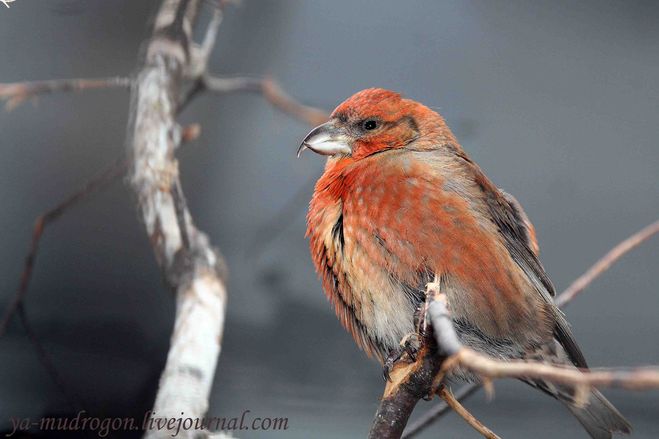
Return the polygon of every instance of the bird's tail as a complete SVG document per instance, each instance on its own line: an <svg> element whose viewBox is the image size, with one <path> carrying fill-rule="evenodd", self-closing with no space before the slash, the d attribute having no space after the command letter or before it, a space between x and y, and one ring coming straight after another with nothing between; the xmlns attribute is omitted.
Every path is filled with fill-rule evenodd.
<svg viewBox="0 0 659 439"><path fill-rule="evenodd" d="M627 433L631 433L631 425L615 407L597 390L592 390L589 398L586 404L582 406L576 405L572 397L568 397L565 393L559 392L555 395L570 411L579 421L593 439L611 439L612 433L616 432Z"/></svg>
<svg viewBox="0 0 659 439"><path fill-rule="evenodd" d="M563 403L584 427L592 439L611 439L614 432L629 434L632 428L630 424L616 408L596 389L591 390L585 403L581 404L575 398L575 389L541 380L524 380L529 384L549 394ZM578 347L568 334L568 341L572 355L570 356L563 346L567 341L557 342L558 346L553 355L545 353L540 355L539 359L551 358L553 363L573 367L573 358L581 359L577 362L583 370L589 368Z"/></svg>
<svg viewBox="0 0 659 439"><path fill-rule="evenodd" d="M592 390L587 401L583 404L579 404L575 401L574 394L572 389L544 381L531 381L524 380L529 384L550 395L562 402L578 420L589 434L592 439L611 439L614 432L630 434L631 430L631 425L615 407L596 389Z"/></svg>

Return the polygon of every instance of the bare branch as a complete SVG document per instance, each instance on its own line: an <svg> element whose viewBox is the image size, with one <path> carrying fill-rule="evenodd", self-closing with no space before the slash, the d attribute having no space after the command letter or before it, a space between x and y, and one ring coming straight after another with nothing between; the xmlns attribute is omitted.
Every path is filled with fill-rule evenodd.
<svg viewBox="0 0 659 439"><path fill-rule="evenodd" d="M108 77L110 78L88 79L63 79L39 81L11 83L0 83L0 100L6 100L5 106L8 111L14 109L26 100L39 95L57 92L77 92L85 90L111 88L127 88L131 86L132 82L131 78L125 77Z"/></svg>
<svg viewBox="0 0 659 439"><path fill-rule="evenodd" d="M283 90L275 81L266 78L263 83L263 93L265 98L274 106L280 110L313 126L321 124L325 122L329 119L329 114L322 110L301 104L288 95Z"/></svg>
<svg viewBox="0 0 659 439"><path fill-rule="evenodd" d="M253 235L249 241L245 251L246 255L255 258L264 253L265 251L287 227L291 225L296 217L303 211L300 207L308 205L309 195L309 188L313 188L318 177L312 174L308 177L306 182L300 186L296 193L267 220Z"/></svg>
<svg viewBox="0 0 659 439"><path fill-rule="evenodd" d="M223 14L224 2L220 2L219 6L214 9L213 14L209 23L203 40L200 48L205 60L204 65L208 65L208 61L216 42L218 31L223 19Z"/></svg>
<svg viewBox="0 0 659 439"><path fill-rule="evenodd" d="M0 323L0 338L4 335L14 315L18 314L26 334L36 352L40 362L45 369L55 386L71 408L78 410L84 405L79 402L79 397L70 393L64 383L63 379L30 323L23 302L27 294L38 252L40 240L47 225L53 222L77 204L94 193L100 190L125 173L126 164L122 157L95 178L89 181L78 191L69 196L62 202L37 218L34 225L31 243L25 261L18 288L12 300L7 307Z"/></svg>
<svg viewBox="0 0 659 439"><path fill-rule="evenodd" d="M453 410L466 421L466 422L487 439L500 439L500 437L493 432L472 415L455 397L450 390L446 388L442 388L439 393L439 395L447 404Z"/></svg>
<svg viewBox="0 0 659 439"><path fill-rule="evenodd" d="M390 373L391 381L387 381L384 393L380 402L369 433L369 439L399 439L412 412L418 401L434 393L433 381L439 372L443 358L438 355L431 343L422 343L415 362L410 364L401 362L396 363Z"/></svg>
<svg viewBox="0 0 659 439"><path fill-rule="evenodd" d="M450 411L452 409L444 400L427 411L422 415L413 423L409 425L402 437L402 439L408 439L414 437L442 416ZM465 384L454 394L454 398L458 401L466 399L475 393L480 389L480 385L476 384Z"/></svg>
<svg viewBox="0 0 659 439"><path fill-rule="evenodd" d="M35 222L33 230L31 243L26 257L18 288L14 297L6 309L0 324L0 338L4 335L11 320L27 294L38 251L40 240L44 231L46 226L58 219L61 215L80 202L94 193L100 190L116 179L125 174L126 170L126 162L123 158L114 162L114 163L95 178L89 181L78 191L74 193L53 208L38 217Z"/></svg>
<svg viewBox="0 0 659 439"><path fill-rule="evenodd" d="M137 198L138 207L157 260L170 287L176 291L177 302L175 323L166 365L162 374L153 410L156 417L168 418L180 416L181 411L192 418L202 418L207 412L209 395L221 346L227 297L225 281L226 272L220 252L211 246L206 235L196 227L186 204L179 177L175 152L187 132L177 124L176 116L181 107L180 92L190 68L190 58L184 55L190 52L190 34L199 4L196 0L165 0L156 17L154 30L147 47L132 95L133 106L130 114L127 144L131 161L131 184ZM173 431L154 430L144 433L149 438L169 437ZM192 437L193 431L184 432L185 437Z"/></svg>
<svg viewBox="0 0 659 439"><path fill-rule="evenodd" d="M456 367L461 367L469 370L485 378L517 378L540 379L557 384L562 384L570 386L576 389L595 387L601 388L608 387L639 391L659 388L659 367L650 367L623 369L598 369L582 370L532 361L515 360L503 361L494 359L463 347L458 353L446 360L442 371L446 372Z"/></svg>
<svg viewBox="0 0 659 439"><path fill-rule="evenodd" d="M438 280L436 276L434 282L428 283L426 292L427 316L426 322L429 321L432 325L433 331L440 353L447 357L455 355L462 349L462 345L454 328L452 319L448 310L447 298L445 294L440 293Z"/></svg>
<svg viewBox="0 0 659 439"><path fill-rule="evenodd" d="M199 46L195 44L191 45L192 52L192 60L187 68L188 72L187 75L195 79L199 77L206 71L210 57L214 48L216 41L218 32L223 19L223 10L226 2L222 1L213 9L213 14L207 28L203 40Z"/></svg>
<svg viewBox="0 0 659 439"><path fill-rule="evenodd" d="M203 77L203 87L208 90L219 93L250 92L260 93L266 100L276 108L289 115L310 125L315 126L327 121L329 117L328 113L319 109L301 104L286 93L282 89L275 81L269 78L252 78L242 77L226 78L207 75Z"/></svg>
<svg viewBox="0 0 659 439"><path fill-rule="evenodd" d="M17 312L26 333L37 354L39 361L49 375L51 380L70 408L77 412L87 406L81 402L79 396L71 393L68 389L62 377L50 356L41 342L41 341L31 325L24 307L22 303L19 304Z"/></svg>
<svg viewBox="0 0 659 439"><path fill-rule="evenodd" d="M587 287L598 277L606 271L623 256L630 251L659 232L659 220L642 229L618 244L608 252L555 299L556 306L562 307L571 301Z"/></svg>
<svg viewBox="0 0 659 439"><path fill-rule="evenodd" d="M438 294L433 288L435 284L429 284L427 300L431 302L428 308L428 317L432 323L434 335L440 351L450 355L443 362L439 377L442 378L449 372L457 368L468 370L479 376L485 381L497 378L509 378L541 380L573 387L577 394L586 395L590 387L613 387L631 390L647 390L659 388L659 367L620 369L581 370L570 366L554 365L536 361L495 359L465 347L459 347L459 341L447 308L445 294ZM439 334L446 331L450 334Z"/></svg>

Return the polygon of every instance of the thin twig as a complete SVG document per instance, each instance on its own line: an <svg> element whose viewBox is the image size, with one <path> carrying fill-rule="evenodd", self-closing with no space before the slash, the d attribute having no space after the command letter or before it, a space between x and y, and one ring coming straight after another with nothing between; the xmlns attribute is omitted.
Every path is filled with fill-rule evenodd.
<svg viewBox="0 0 659 439"><path fill-rule="evenodd" d="M273 80L269 78L229 77L221 77L206 75L202 78L201 83L193 86L184 98L182 106L187 104L194 95L205 89L222 94L240 92L260 93L271 105L294 118L313 126L321 124L329 119L329 113L324 110L302 104L291 97ZM258 231L247 247L246 255L255 256L263 251L291 221L298 213L297 207L306 204L307 191L306 187L314 182L317 177L312 176L306 184L275 214L271 220Z"/></svg>
<svg viewBox="0 0 659 439"><path fill-rule="evenodd" d="M318 177L315 175L310 175L307 180L289 200L273 215L269 218L267 222L256 231L246 247L246 255L252 257L256 257L262 254L267 248L294 220L302 212L298 207L308 203L310 189L315 183Z"/></svg>
<svg viewBox="0 0 659 439"><path fill-rule="evenodd" d="M642 229L618 244L608 252L583 274L578 278L563 292L555 299L556 306L562 307L571 301L594 281L598 277L606 271L623 256L630 251L659 232L659 220Z"/></svg>
<svg viewBox="0 0 659 439"><path fill-rule="evenodd" d="M308 106L300 103L291 97L273 80L269 78L252 78L242 77L226 78L207 75L203 77L203 87L208 90L219 93L250 92L260 93L266 100L276 108L285 113L312 126L318 125L327 121L329 117L329 113L314 107Z"/></svg>
<svg viewBox="0 0 659 439"><path fill-rule="evenodd" d="M439 350L443 354L447 357L457 354L462 349L462 345L454 328L454 324L448 309L448 305L446 295L441 293L439 289L439 283L436 277L434 282L428 283L426 292L427 314L428 318L424 321L430 321Z"/></svg>
<svg viewBox="0 0 659 439"><path fill-rule="evenodd" d="M50 210L38 217L33 228L32 238L28 252L25 261L18 288L13 299L6 309L0 324L0 338L4 335L13 316L24 299L27 293L33 270L38 250L39 243L46 226L56 220L71 208L93 193L105 187L117 178L125 174L127 162L123 158L116 161L95 178L89 181L78 191L74 193Z"/></svg>
<svg viewBox="0 0 659 439"><path fill-rule="evenodd" d="M214 7L212 16L207 26L205 34L201 44L194 44L191 46L192 52L192 59L187 68L187 75L192 78L199 78L207 68L209 60L215 45L219 29L223 19L223 14L226 1L221 1Z"/></svg>
<svg viewBox="0 0 659 439"><path fill-rule="evenodd" d="M632 390L650 390L659 388L659 367L650 367L618 369L581 370L570 366L548 364L543 362L522 360L499 360L465 347L459 348L456 353L456 344L460 344L453 324L447 324L451 319L447 306L446 297L435 288L436 283L429 283L426 300L430 301L427 316L433 326L433 334L438 345L439 351L450 354L449 358L437 360L442 362L441 369L433 383L441 382L446 375L457 368L474 373L486 382L496 378L510 378L540 380L571 387L575 390L576 400L586 404L591 387L612 387Z"/></svg>
<svg viewBox="0 0 659 439"><path fill-rule="evenodd" d="M6 100L6 110L12 110L28 99L39 95L57 92L67 92L71 91L76 92L84 90L111 88L126 88L130 87L132 83L132 79L127 77L108 77L110 78L88 79L62 79L38 81L10 83L0 83L0 100Z"/></svg>
<svg viewBox="0 0 659 439"><path fill-rule="evenodd" d="M272 79L266 78L263 83L263 95L271 104L280 110L296 118L305 122L310 125L315 126L326 122L329 118L329 114L322 110L301 104L291 97Z"/></svg>
<svg viewBox="0 0 659 439"><path fill-rule="evenodd" d="M40 362L45 369L49 376L66 403L73 411L77 412L83 409L86 405L80 401L78 396L70 393L62 377L50 356L44 347L36 333L32 327L28 318L24 305L20 302L17 312L26 333L31 343L34 347Z"/></svg>
<svg viewBox="0 0 659 439"><path fill-rule="evenodd" d="M501 439L501 438L484 425L463 406L455 397L450 390L446 388L442 388L439 393L439 396L446 402L448 406L466 421L473 428L487 439Z"/></svg>
<svg viewBox="0 0 659 439"><path fill-rule="evenodd" d="M439 418L450 411L451 407L444 401L441 401L432 408L428 410L413 423L409 425L402 437L402 439L408 439L413 437L422 432L427 427ZM480 389L480 385L474 384L465 384L454 394L455 400L462 401L478 391Z"/></svg>
<svg viewBox="0 0 659 439"><path fill-rule="evenodd" d="M210 56L215 46L219 29L223 19L224 6L225 2L220 2L217 7L214 8L212 16L207 28L205 35L200 47L200 52L202 56L201 61L204 69L207 67Z"/></svg>
<svg viewBox="0 0 659 439"><path fill-rule="evenodd" d="M607 387L639 391L655 389L659 389L659 367L647 367L620 369L597 369L581 370L568 366L553 365L536 361L516 360L498 360L464 347L458 353L448 358L442 366L442 371L446 373L458 367L466 369L484 378L490 379L501 378L521 378L546 381L556 384L563 384L579 390L592 387L602 388Z"/></svg>

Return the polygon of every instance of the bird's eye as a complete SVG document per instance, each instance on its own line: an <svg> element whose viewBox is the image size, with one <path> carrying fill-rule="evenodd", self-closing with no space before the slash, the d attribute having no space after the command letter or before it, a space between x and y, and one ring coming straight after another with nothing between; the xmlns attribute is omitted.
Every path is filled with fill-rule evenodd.
<svg viewBox="0 0 659 439"><path fill-rule="evenodd" d="M370 119L365 121L364 121L362 125L363 129L368 131L376 129L378 125L377 121L372 119Z"/></svg>

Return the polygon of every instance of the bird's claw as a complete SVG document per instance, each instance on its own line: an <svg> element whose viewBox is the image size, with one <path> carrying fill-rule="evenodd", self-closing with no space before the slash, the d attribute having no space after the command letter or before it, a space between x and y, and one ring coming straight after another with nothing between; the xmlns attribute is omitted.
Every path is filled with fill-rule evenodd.
<svg viewBox="0 0 659 439"><path fill-rule="evenodd" d="M410 333L403 337L400 343L400 346L402 349L408 356L412 362L415 362L417 358L417 353L419 349L420 344L419 337L417 333Z"/></svg>
<svg viewBox="0 0 659 439"><path fill-rule="evenodd" d="M390 382L392 381L390 373L393 368L395 364L400 358L402 350L401 351L393 352L389 354L385 361L383 365L383 369L382 371L384 380Z"/></svg>
<svg viewBox="0 0 659 439"><path fill-rule="evenodd" d="M386 381L392 381L390 374L397 362L401 360L412 362L416 361L418 349L419 349L419 339L417 333L410 333L405 335L401 341L398 348L392 349L386 359L383 366L383 376Z"/></svg>

